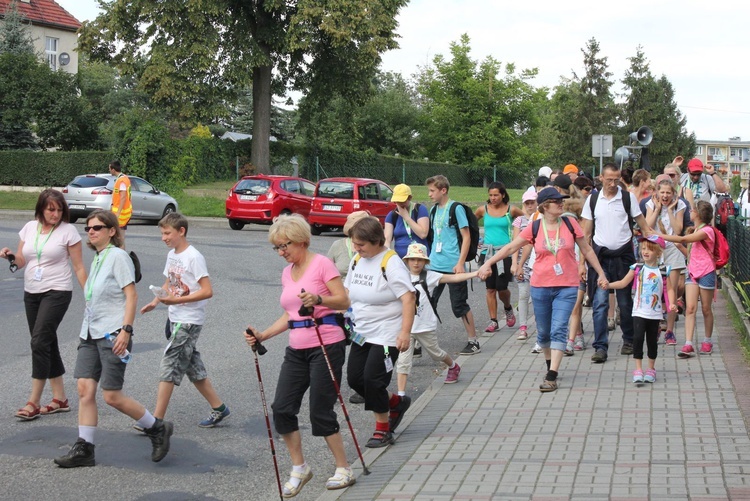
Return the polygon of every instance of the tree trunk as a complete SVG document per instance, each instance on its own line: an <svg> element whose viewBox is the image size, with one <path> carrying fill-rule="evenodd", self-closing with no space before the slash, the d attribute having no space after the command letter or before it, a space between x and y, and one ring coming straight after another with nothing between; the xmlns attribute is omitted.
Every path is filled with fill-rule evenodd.
<svg viewBox="0 0 750 501"><path fill-rule="evenodd" d="M271 173L270 162L270 150L269 146L270 134L271 99L271 86L272 66L263 66L253 68L253 125L251 151L251 162L260 173Z"/></svg>

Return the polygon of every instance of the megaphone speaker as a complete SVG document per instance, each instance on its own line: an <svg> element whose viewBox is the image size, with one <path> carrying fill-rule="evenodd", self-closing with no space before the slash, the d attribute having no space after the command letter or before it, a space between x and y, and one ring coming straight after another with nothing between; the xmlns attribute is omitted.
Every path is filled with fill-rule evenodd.
<svg viewBox="0 0 750 501"><path fill-rule="evenodd" d="M643 146L647 146L652 142L653 138L653 133L651 129L647 126L642 126L636 131L630 134L629 137L632 142L636 142Z"/></svg>

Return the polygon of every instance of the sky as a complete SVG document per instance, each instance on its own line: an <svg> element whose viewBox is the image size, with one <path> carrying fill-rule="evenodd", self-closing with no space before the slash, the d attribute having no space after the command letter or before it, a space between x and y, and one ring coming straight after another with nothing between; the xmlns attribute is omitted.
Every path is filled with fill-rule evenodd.
<svg viewBox="0 0 750 501"><path fill-rule="evenodd" d="M583 73L583 57L581 50L592 36L600 43L600 56L606 56L618 89L629 63L627 58L635 55L637 46L641 45L656 78L665 74L674 87L678 106L687 119L687 132L694 132L699 140L727 140L734 136L750 141L750 67L742 58L750 52L750 38L743 27L750 14L750 3L733 0L715 0L711 2L692 0L653 0L649 2L607 2L587 0L530 0L519 2L504 0L412 0L398 15L399 49L383 54L382 70L400 73L408 79L437 55L450 56L449 46L465 33L470 37L471 57L479 62L489 56L504 63L514 63L517 69L538 68L539 74L532 84L552 88L564 77ZM94 19L98 13L97 0L55 0L80 21Z"/></svg>

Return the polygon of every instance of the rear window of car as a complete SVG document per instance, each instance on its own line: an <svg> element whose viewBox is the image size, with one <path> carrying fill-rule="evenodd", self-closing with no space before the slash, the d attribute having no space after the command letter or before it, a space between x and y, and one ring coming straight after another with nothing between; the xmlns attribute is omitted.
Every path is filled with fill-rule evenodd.
<svg viewBox="0 0 750 501"><path fill-rule="evenodd" d="M100 177L92 176L77 176L70 184L70 186L85 188L102 187L108 185L109 179Z"/></svg>
<svg viewBox="0 0 750 501"><path fill-rule="evenodd" d="M271 181L264 179L242 179L237 185L234 190L235 193L254 194L264 194L268 192L271 186Z"/></svg>
<svg viewBox="0 0 750 501"><path fill-rule="evenodd" d="M318 189L318 196L330 198L350 199L354 199L354 184L347 182L321 182Z"/></svg>

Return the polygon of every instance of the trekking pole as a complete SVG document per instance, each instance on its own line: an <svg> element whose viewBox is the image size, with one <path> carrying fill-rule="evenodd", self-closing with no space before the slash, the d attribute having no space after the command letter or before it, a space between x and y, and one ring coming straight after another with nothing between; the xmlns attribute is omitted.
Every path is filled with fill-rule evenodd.
<svg viewBox="0 0 750 501"><path fill-rule="evenodd" d="M363 475L369 475L370 471L367 467L357 440L350 417L346 408L345 403L340 391L340 387L335 375L328 355L320 333L318 325L313 317L314 307L306 308L303 304L298 313L302 316L309 316L312 320L327 366L330 375L349 428L356 449L363 468ZM306 291L302 289L303 294Z"/></svg>
<svg viewBox="0 0 750 501"><path fill-rule="evenodd" d="M260 392L262 405L264 413L270 445L271 452L273 460L280 499L283 501L283 496L282 492L280 475L277 461L276 454L269 417L262 378L259 364L258 355L263 355L268 351L256 338L256 342L252 347ZM255 337L252 331L248 328L245 333Z"/></svg>

